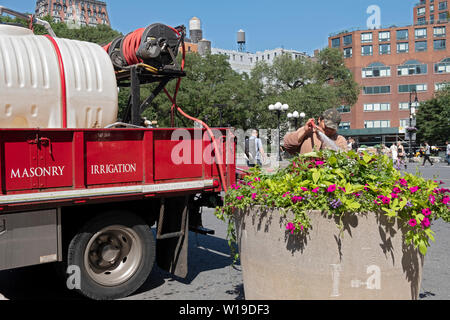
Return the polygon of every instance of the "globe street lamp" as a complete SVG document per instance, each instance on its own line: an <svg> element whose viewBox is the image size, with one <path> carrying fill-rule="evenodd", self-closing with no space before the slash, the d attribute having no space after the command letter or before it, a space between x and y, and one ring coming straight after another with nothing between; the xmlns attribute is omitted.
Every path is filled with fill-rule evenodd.
<svg viewBox="0 0 450 320"><path fill-rule="evenodd" d="M290 119L294 119L295 127L296 131L298 128L298 119L301 118L301 121L300 126L302 126L303 122L303 120L306 116L306 114L302 112L303 113L298 113L298 111L294 111L296 112L290 113L286 116Z"/></svg>
<svg viewBox="0 0 450 320"><path fill-rule="evenodd" d="M278 102L274 105L269 105L269 111L276 111L277 115L278 123L278 157L279 161L282 161L281 154L280 145L281 147L281 141L280 126L280 122L281 112L284 111L284 112L288 110L289 108L290 107L286 104L283 104L279 102Z"/></svg>

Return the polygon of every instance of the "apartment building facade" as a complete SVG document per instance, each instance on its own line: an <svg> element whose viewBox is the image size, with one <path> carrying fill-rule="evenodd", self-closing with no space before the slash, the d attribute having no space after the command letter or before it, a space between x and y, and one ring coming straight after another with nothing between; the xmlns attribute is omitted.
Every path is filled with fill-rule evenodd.
<svg viewBox="0 0 450 320"><path fill-rule="evenodd" d="M64 22L70 25L79 26L92 26L101 25L101 24L110 26L110 22L108 14L106 2L93 0L37 0L36 5L35 14L41 18L48 15L52 17L54 22Z"/></svg>
<svg viewBox="0 0 450 320"><path fill-rule="evenodd" d="M414 8L414 24L409 26L384 28L373 30L360 30L331 35L329 39L329 46L342 50L347 67L352 71L356 82L360 84L362 88L358 101L353 108L343 107L341 109L343 119L340 132L345 135L355 137L362 143L369 145L384 143L390 143L399 139L405 139L405 129L409 126L410 114L410 101L413 108L420 110L420 101L424 101L433 97L435 93L450 82L450 52L449 48L450 26L448 19L447 1L422 0ZM410 92L417 92L418 104L414 102L415 95Z"/></svg>

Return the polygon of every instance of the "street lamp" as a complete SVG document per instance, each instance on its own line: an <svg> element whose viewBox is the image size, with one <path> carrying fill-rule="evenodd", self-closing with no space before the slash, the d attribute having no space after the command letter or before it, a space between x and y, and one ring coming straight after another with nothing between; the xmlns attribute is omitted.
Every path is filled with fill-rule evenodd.
<svg viewBox="0 0 450 320"><path fill-rule="evenodd" d="M298 129L298 119L301 118L301 121L300 126L302 126L303 122L303 120L306 116L306 114L302 112L303 113L298 113L298 111L294 111L296 112L290 113L286 116L290 119L294 119L295 123L295 129Z"/></svg>
<svg viewBox="0 0 450 320"><path fill-rule="evenodd" d="M213 107L218 107L219 109L219 114L220 120L219 127L222 127L222 120L223 108L227 107L229 105L225 104L214 104Z"/></svg>
<svg viewBox="0 0 450 320"><path fill-rule="evenodd" d="M282 161L281 154L280 145L281 147L281 141L280 126L280 122L281 112L284 111L284 112L288 110L289 108L290 107L286 104L283 104L279 102L278 102L274 105L269 105L269 111L276 111L277 115L278 123L278 157L279 161Z"/></svg>
<svg viewBox="0 0 450 320"><path fill-rule="evenodd" d="M413 94L415 97L414 101L417 107L418 100L418 97L417 92L414 88L410 93L409 106L409 110L410 114L409 119L409 128L411 128L412 128L412 122L416 112L415 107L412 106L412 100ZM409 137L409 153L411 159L412 151L412 137L413 133L411 130L411 129L408 131Z"/></svg>

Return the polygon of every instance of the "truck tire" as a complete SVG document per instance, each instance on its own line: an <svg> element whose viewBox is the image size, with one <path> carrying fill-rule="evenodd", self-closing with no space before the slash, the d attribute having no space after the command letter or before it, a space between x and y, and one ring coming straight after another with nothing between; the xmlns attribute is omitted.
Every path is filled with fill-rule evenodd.
<svg viewBox="0 0 450 320"><path fill-rule="evenodd" d="M86 297L97 300L109 300L127 297L141 287L148 277L154 265L156 248L154 236L150 228L141 218L130 212L122 212L113 211L97 216L85 224L69 243L67 257L68 275L67 284L69 288L77 290ZM76 277L78 271L79 279Z"/></svg>

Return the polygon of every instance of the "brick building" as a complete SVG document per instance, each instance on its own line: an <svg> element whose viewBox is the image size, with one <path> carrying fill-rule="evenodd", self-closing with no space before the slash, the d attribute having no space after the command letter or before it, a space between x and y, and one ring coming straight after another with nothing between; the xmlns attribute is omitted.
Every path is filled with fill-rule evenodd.
<svg viewBox="0 0 450 320"><path fill-rule="evenodd" d="M374 30L360 30L336 34L329 36L329 46L341 49L343 51L347 67L352 71L355 79L362 87L362 91L356 104L353 108L341 107L342 117L341 131L342 135L355 137L360 144L373 145L382 143L389 144L399 139L409 139L405 134L405 129L409 126L410 114L410 98L412 106L420 109L420 102L432 98L435 92L445 85L450 82L450 74L449 29L447 0L422 0L414 6L414 24L409 26L382 28ZM410 93L416 91L419 102L417 106L414 101L415 95Z"/></svg>
<svg viewBox="0 0 450 320"><path fill-rule="evenodd" d="M95 26L100 24L104 24L110 26L110 21L108 15L106 2L91 0L37 0L36 5L35 14L39 17L43 17L49 15L52 17L55 22L65 22L70 25L81 26Z"/></svg>

